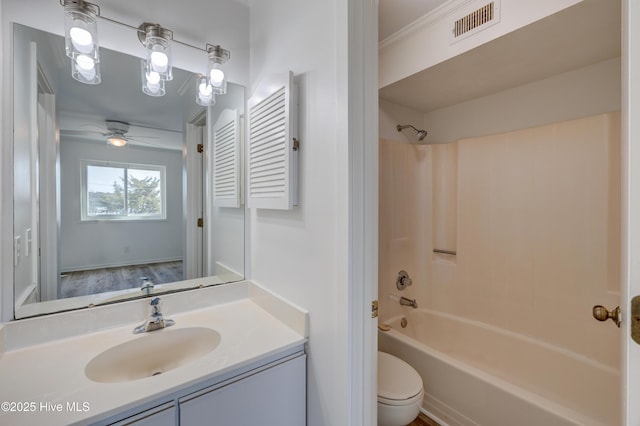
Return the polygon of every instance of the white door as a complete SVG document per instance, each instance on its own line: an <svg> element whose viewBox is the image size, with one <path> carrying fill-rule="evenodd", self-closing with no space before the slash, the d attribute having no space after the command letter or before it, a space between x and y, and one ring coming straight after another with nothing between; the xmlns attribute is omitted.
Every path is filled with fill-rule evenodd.
<svg viewBox="0 0 640 426"><path fill-rule="evenodd" d="M623 356L622 373L622 391L625 425L640 425L640 346L631 339L631 324L636 321L631 315L631 298L640 295L640 3L636 0L623 0L623 98L623 169L626 169L626 180L623 176L623 273L622 310L623 319L622 328L624 335L622 352Z"/></svg>

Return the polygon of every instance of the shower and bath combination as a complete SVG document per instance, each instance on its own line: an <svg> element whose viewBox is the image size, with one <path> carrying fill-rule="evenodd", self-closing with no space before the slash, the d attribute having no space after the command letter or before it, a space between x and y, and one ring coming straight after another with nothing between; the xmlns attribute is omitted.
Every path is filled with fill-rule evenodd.
<svg viewBox="0 0 640 426"><path fill-rule="evenodd" d="M396 129L399 133L406 129L411 129L413 134L417 137L417 143L421 143L422 144L427 143L423 141L427 135L427 131L418 129L415 127L409 124L405 125L398 125L400 124L396 125Z"/></svg>

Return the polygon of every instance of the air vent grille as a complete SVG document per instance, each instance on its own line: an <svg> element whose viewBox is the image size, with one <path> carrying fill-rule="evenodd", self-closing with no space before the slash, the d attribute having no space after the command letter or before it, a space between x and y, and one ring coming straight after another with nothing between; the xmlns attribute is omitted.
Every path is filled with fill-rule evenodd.
<svg viewBox="0 0 640 426"><path fill-rule="evenodd" d="M500 0L494 0L462 16L459 15L451 20L451 28L452 34L451 41L455 42L465 38L494 24L498 23L500 19Z"/></svg>

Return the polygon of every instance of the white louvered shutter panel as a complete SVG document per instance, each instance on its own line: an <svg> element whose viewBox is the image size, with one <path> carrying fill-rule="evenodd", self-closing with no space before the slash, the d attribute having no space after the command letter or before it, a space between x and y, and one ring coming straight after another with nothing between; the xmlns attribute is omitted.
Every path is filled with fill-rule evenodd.
<svg viewBox="0 0 640 426"><path fill-rule="evenodd" d="M252 208L259 208L287 210L298 204L298 144L293 142L297 137L297 92L293 80L293 73L289 72L287 76L282 78L281 84L273 85L277 88L263 95L254 95L249 101L248 151L247 196L247 207Z"/></svg>
<svg viewBox="0 0 640 426"><path fill-rule="evenodd" d="M214 126L213 137L213 197L214 205L220 207L240 207L241 203L240 186L240 159L239 115L237 110L225 109L220 115Z"/></svg>

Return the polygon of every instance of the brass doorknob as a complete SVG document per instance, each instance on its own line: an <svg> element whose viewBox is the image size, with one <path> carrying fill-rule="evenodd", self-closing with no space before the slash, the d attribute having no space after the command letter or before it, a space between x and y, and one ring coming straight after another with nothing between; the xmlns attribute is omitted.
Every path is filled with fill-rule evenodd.
<svg viewBox="0 0 640 426"><path fill-rule="evenodd" d="M593 317L599 321L605 321L611 318L615 323L619 328L621 324L621 312L619 306L611 311L607 310L604 306L600 305L593 306Z"/></svg>

